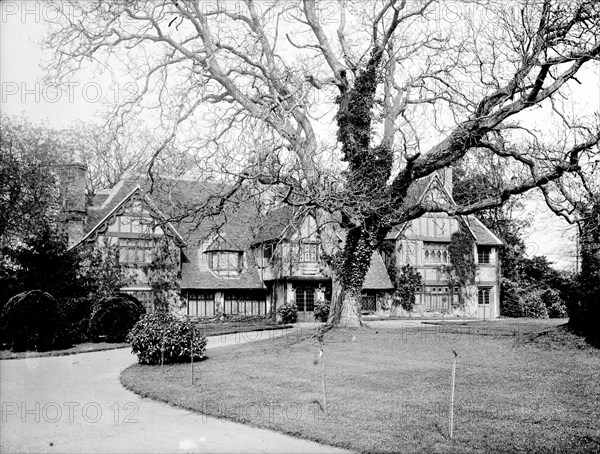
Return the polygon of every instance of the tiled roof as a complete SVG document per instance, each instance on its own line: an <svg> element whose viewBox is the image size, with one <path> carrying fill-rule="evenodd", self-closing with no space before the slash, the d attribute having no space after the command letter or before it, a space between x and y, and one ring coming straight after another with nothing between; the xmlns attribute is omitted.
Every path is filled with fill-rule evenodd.
<svg viewBox="0 0 600 454"><path fill-rule="evenodd" d="M164 179L155 182L152 192L149 192L150 182L142 177L129 177L120 182L100 206L88 207L86 233L92 229L136 188L139 186L156 206L172 224L187 244L183 251L181 288L190 289L194 288L211 289L259 289L264 287L250 253L245 254L247 267L238 277L220 277L211 272L198 255L201 244L214 240L218 236L226 241L229 249L244 251L248 251L255 230L254 226L259 213L252 203L234 203L226 206L224 212L218 215L209 215L218 199L218 194L222 193L223 186L211 183L201 183L189 180ZM188 215L191 211L196 215Z"/></svg>
<svg viewBox="0 0 600 454"><path fill-rule="evenodd" d="M495 235L483 224L474 216L468 216L467 219L470 227L476 238L476 244L481 245L498 246L502 246L503 242Z"/></svg>
<svg viewBox="0 0 600 454"><path fill-rule="evenodd" d="M288 205L284 205L270 211L266 219L258 229L254 239L254 243L260 243L268 241L281 239L288 236L294 231L293 227L299 225L301 220L298 218L299 212L297 208Z"/></svg>
<svg viewBox="0 0 600 454"><path fill-rule="evenodd" d="M388 273L382 258L378 252L374 252L371 259L371 264L364 281L363 288L365 290L390 290L394 288L389 277Z"/></svg>

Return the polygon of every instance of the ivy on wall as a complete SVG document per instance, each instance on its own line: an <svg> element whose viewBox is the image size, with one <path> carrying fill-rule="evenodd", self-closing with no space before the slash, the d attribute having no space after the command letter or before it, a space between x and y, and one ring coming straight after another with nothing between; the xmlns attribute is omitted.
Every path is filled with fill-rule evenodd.
<svg viewBox="0 0 600 454"><path fill-rule="evenodd" d="M465 297L468 287L474 285L477 269L475 261L474 250L475 241L472 236L461 223L460 229L452 234L449 249L449 265L445 265L441 267L441 271L446 274L448 282L449 288L459 287L459 305L464 307L466 302Z"/></svg>
<svg viewBox="0 0 600 454"><path fill-rule="evenodd" d="M409 264L397 269L394 283L395 289L395 298L399 299L402 307L407 311L412 311L415 304L415 294L422 284L422 276L416 269Z"/></svg>

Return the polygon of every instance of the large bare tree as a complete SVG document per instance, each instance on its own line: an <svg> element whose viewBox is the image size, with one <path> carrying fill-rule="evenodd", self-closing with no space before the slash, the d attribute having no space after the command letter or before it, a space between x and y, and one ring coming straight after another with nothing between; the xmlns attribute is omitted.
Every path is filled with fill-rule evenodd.
<svg viewBox="0 0 600 454"><path fill-rule="evenodd" d="M139 91L117 107L113 119L116 129L145 110L164 133L154 152L155 158L171 146L185 147L195 154L202 171L228 173L234 180L223 201L244 185L257 183L277 186L282 201L335 213L346 232L345 248L332 256L334 283L331 324L360 325L360 292L372 253L393 226L433 210L463 215L502 204L507 199L580 170L580 162L596 152L599 139L598 118L580 115L575 128L556 123L566 147L553 147L546 126L562 116L578 76L592 70L599 57L600 4L593 0L545 0L446 2L431 0L320 1L302 0L284 2L174 1L78 2L56 4L59 18L46 44L57 52L50 69L53 78L65 77L88 62L125 68L129 77L138 82ZM410 205L406 195L412 182L453 164L473 150L482 148L515 163L515 177L491 196L467 206Z"/></svg>

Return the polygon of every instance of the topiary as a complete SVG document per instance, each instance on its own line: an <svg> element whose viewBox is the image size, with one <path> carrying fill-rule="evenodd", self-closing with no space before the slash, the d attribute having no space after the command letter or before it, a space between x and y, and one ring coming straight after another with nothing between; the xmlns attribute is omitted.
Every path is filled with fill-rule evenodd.
<svg viewBox="0 0 600 454"><path fill-rule="evenodd" d="M314 316L317 321L323 322L327 322L329 316L330 310L330 303L331 302L327 301L320 300L315 303L314 310Z"/></svg>
<svg viewBox="0 0 600 454"><path fill-rule="evenodd" d="M298 318L298 312L297 305L291 301L290 303L286 303L280 306L277 310L277 319L279 324L295 323Z"/></svg>
<svg viewBox="0 0 600 454"><path fill-rule="evenodd" d="M64 326L64 314L55 298L48 293L38 290L32 290L17 294L11 298L3 308L0 318L0 325L2 329L4 340L11 346L14 351L37 350L46 350L58 346L62 346L60 334Z"/></svg>
<svg viewBox="0 0 600 454"><path fill-rule="evenodd" d="M91 339L97 341L100 336L105 336L108 342L123 342L126 338L130 330L145 312L144 306L135 297L125 294L119 294L114 296L101 299L92 306L92 311L89 324Z"/></svg>
<svg viewBox="0 0 600 454"><path fill-rule="evenodd" d="M152 365L161 363L161 350L164 356L164 363L176 363L190 360L191 352L191 342L193 337L194 360L202 360L206 345L206 337L202 336L194 323L188 319L178 318L173 314L161 311L145 315L135 324L127 337L127 341L131 343L133 353L137 354L139 363Z"/></svg>

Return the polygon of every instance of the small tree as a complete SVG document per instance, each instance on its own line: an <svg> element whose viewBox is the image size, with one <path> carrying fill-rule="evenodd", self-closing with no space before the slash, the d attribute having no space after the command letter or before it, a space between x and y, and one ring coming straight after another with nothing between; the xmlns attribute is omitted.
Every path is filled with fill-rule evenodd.
<svg viewBox="0 0 600 454"><path fill-rule="evenodd" d="M126 270L119 261L118 254L118 247L115 245L107 245L99 246L95 244L83 248L80 252L81 265L80 270L80 278L87 294L96 299L106 298L117 294L121 288L127 285L131 279Z"/></svg>
<svg viewBox="0 0 600 454"><path fill-rule="evenodd" d="M180 275L177 251L169 240L167 236L163 236L156 244L154 255L147 271L148 279L154 295L154 306L156 311L163 312L167 312L174 309L177 310L181 308L181 302L178 295Z"/></svg>

